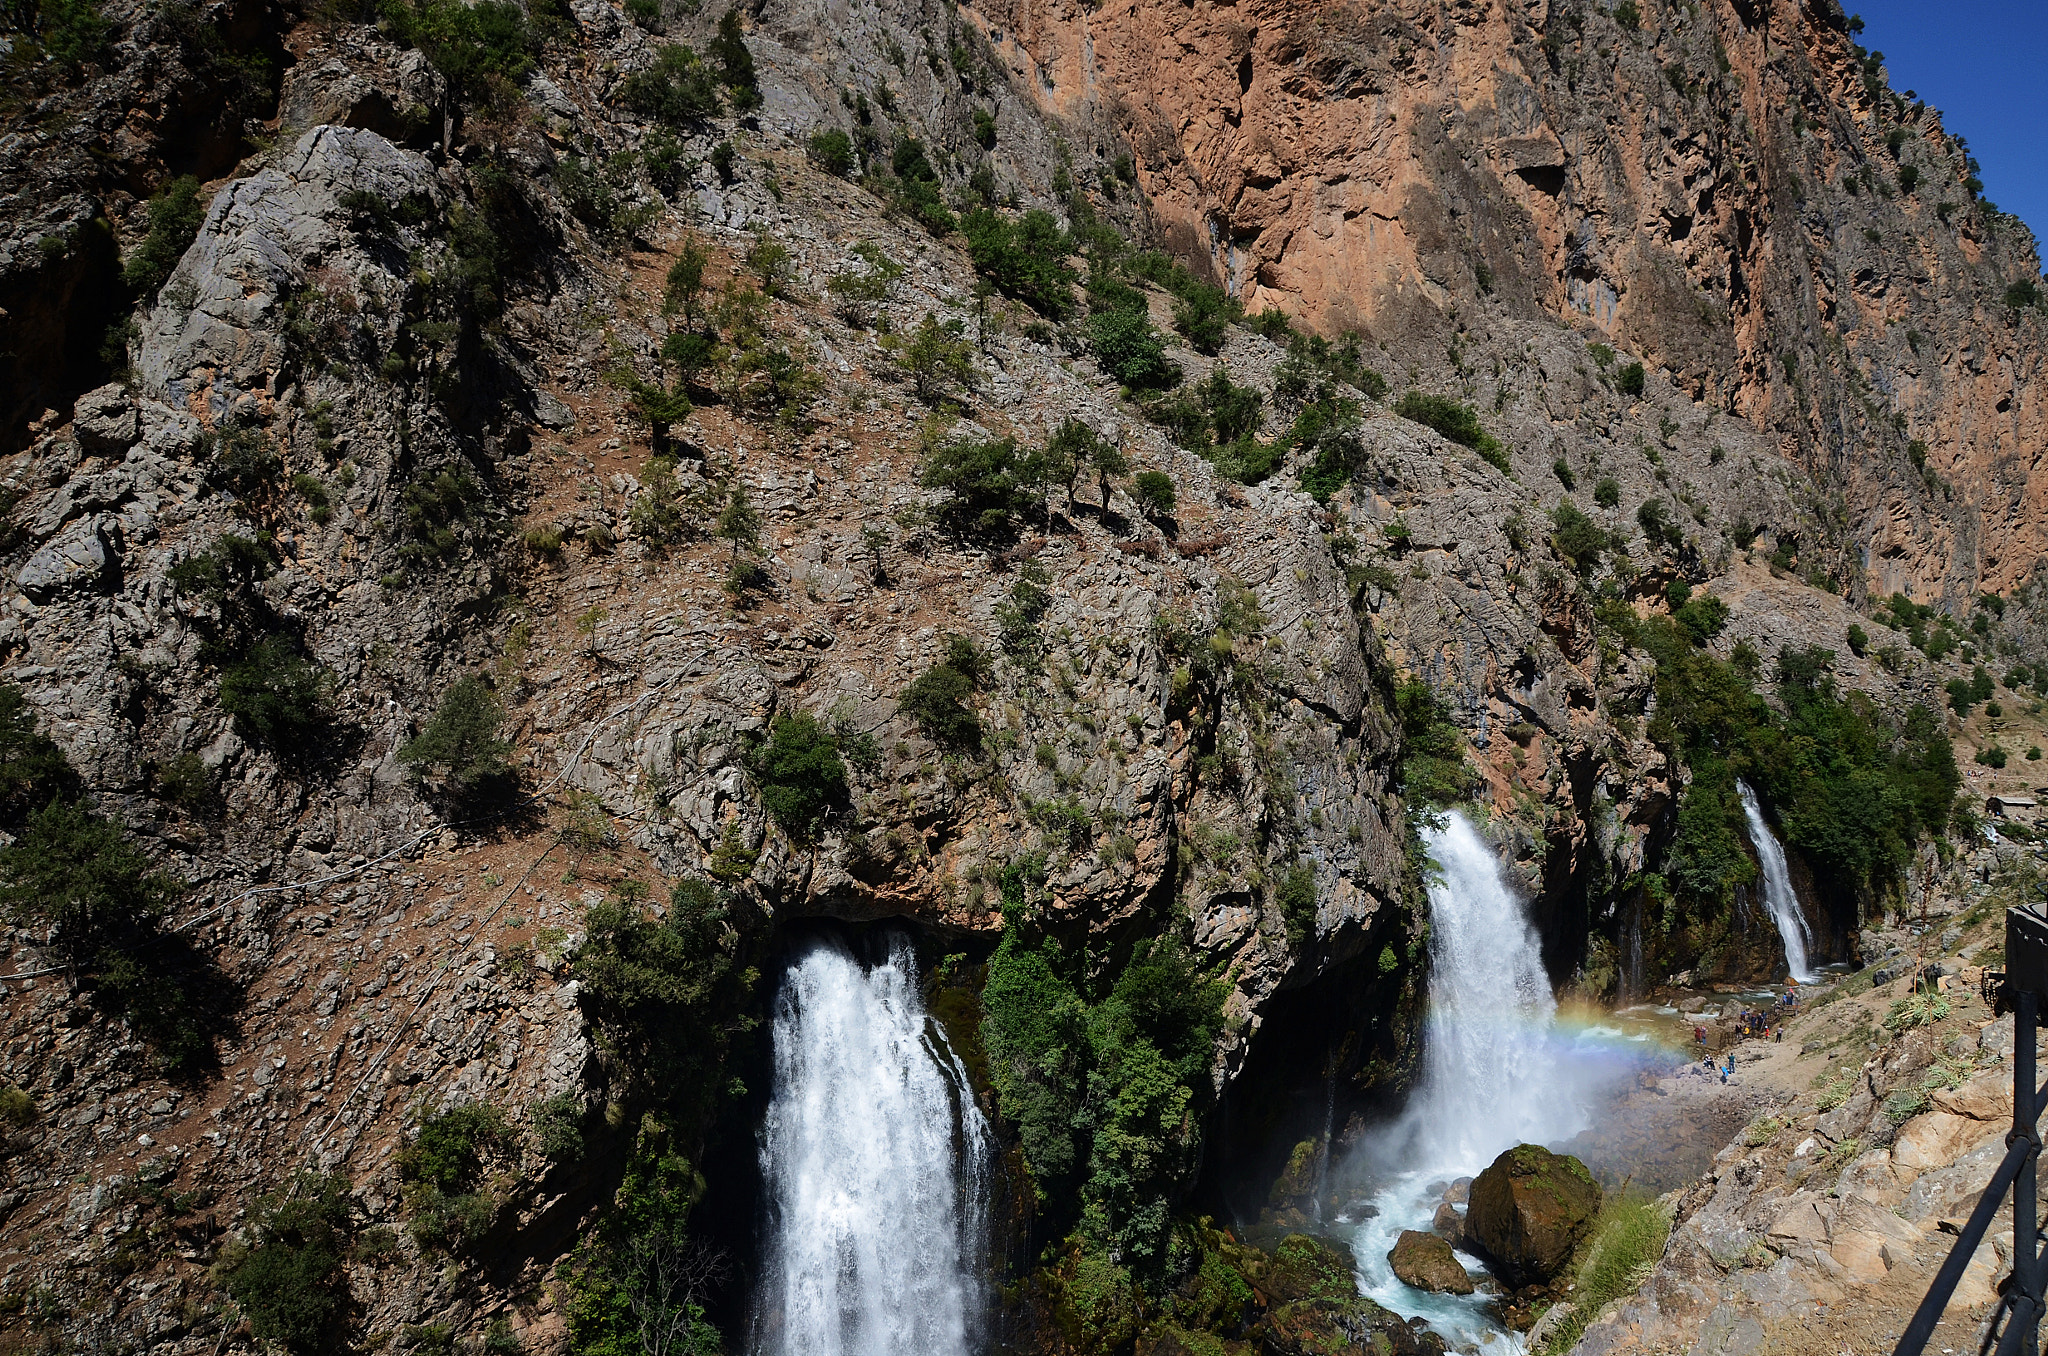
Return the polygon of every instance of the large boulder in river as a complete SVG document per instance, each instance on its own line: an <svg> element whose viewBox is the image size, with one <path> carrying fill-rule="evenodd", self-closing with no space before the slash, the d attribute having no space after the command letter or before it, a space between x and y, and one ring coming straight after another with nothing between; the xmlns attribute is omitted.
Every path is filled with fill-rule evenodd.
<svg viewBox="0 0 2048 1356"><path fill-rule="evenodd" d="M1516 1287L1550 1281L1566 1263L1593 1224L1601 1203L1601 1189L1583 1163L1574 1157L1555 1154L1540 1146L1524 1144L1504 1152L1473 1182L1465 1222L1467 1243L1485 1256L1506 1283Z"/></svg>
<svg viewBox="0 0 2048 1356"><path fill-rule="evenodd" d="M1435 1293L1472 1294L1475 1288L1473 1280L1456 1258L1449 1243L1436 1234L1404 1229L1388 1255L1388 1260L1396 1276L1407 1285Z"/></svg>

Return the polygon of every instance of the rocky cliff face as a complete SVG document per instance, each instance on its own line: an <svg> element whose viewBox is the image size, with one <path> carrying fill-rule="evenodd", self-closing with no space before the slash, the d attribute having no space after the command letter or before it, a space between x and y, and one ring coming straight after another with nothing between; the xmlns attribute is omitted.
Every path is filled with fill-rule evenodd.
<svg viewBox="0 0 2048 1356"><path fill-rule="evenodd" d="M2008 302L2008 287L2036 281L2040 262L2029 231L1976 199L1969 155L1930 109L1891 89L1835 4L1640 5L1626 24L1601 6L1555 3L1171 6L989 5L983 15L1041 104L1128 144L1163 236L1257 306L1274 303L1327 329L1357 328L1398 355L1391 366L1433 369L1456 334L1538 317L1637 353L1698 403L1750 421L1778 457L1803 467L1825 485L1824 538L1807 542L1855 594L1902 592L1952 605L2024 582L2039 555L2040 311ZM1515 344L1461 346L1509 367Z"/></svg>
<svg viewBox="0 0 2048 1356"><path fill-rule="evenodd" d="M7 1321L24 1331L192 1351L251 1341L210 1270L302 1167L349 1178L357 1251L346 1261L353 1333L429 1345L510 1323L536 1345L565 1341L551 1270L620 1184L591 1166L633 1142L631 1070L597 1034L575 964L590 907L664 880L714 878L765 928L899 918L982 956L1016 909L1108 958L1174 934L1228 987L1214 1076L1275 1108L1308 1067L1368 1099L1400 1086L1424 976L1394 685L1417 679L1442 700L1544 924L1554 972L1601 990L1646 980L1618 953L1686 779L1648 732L1653 667L1595 620L1596 599L1659 615L1682 583L1729 604L1715 653L1827 644L1844 682L1896 707L1970 670L1844 639L1868 594L1901 590L1953 606L2020 581L2039 550L2029 436L2040 313L2006 298L2036 267L2024 230L1969 200L1962 152L1861 68L1833 11L1653 7L1634 28L1566 7L1033 9L767 4L744 16L760 107L675 117L633 84L673 41L712 51L720 14L581 1L532 8L530 48L484 77L437 30L347 9L112 6L66 59L52 28L12 37L0 282L11 605L0 626L5 673L81 775L90 803L182 885L163 924L204 951L228 982L211 1071L168 1077L32 911L14 918L4 1080L20 1091L0 1207ZM1103 368L1084 331L982 291L961 237L918 224L909 138L944 197L1043 207L1153 242L1307 328L1363 335L1352 366L1472 406L1505 450L1481 456L1361 391L1347 484L1317 500L1301 447L1249 487L1178 445ZM504 1153L479 1266L457 1266L412 1233L394 1156L426 1117L474 1101L505 1108L525 1145ZM1171 508L1122 472L1042 487L1006 536L976 536L921 477L933 450L965 439L1038 448L1070 418L1175 487ZM398 756L465 675L496 690L521 796L482 816ZM760 739L803 714L855 756L823 822L796 832L765 800ZM1254 440L1274 444L1294 419L1282 343L1233 327L1212 354L1171 347L1190 386L1220 370L1264 400ZM977 646L971 753L902 703L913 679L956 661L955 635ZM1602 536L1589 573L1560 568L1548 524L1570 497ZM724 354L671 381L678 340L710 322ZM828 174L812 133L836 126L867 166ZM541 1148L564 1113L592 1137L582 1166ZM2034 730L2015 695L2011 716L1961 731L1975 748ZM697 407L671 430L646 420L657 396L687 390ZM2034 644L2018 610L1983 652ZM191 224L176 230L177 176L192 175Z"/></svg>

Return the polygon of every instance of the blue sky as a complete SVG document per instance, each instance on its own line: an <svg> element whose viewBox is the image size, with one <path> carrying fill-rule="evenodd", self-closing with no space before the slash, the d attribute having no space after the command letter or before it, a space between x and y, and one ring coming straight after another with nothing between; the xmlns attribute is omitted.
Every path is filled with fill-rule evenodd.
<svg viewBox="0 0 2048 1356"><path fill-rule="evenodd" d="M2048 2L2032 0L1843 0L1845 9L1861 15L1867 27L1858 39L1865 47L1883 53L1892 89L1909 90L1941 111L1945 128L1965 138L1979 163L1987 199L2024 219L2040 241L2048 241L2048 79L2042 75L2042 55L2048 48Z"/></svg>

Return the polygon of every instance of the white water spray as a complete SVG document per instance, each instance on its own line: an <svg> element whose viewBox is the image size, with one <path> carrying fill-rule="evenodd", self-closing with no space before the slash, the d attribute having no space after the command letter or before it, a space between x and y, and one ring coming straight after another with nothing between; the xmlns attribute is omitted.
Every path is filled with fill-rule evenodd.
<svg viewBox="0 0 2048 1356"><path fill-rule="evenodd" d="M1615 1064L1600 1049L1561 1032L1537 937L1493 850L1464 815L1454 811L1420 834L1439 872L1428 888L1431 910L1431 997L1422 1078L1401 1119L1367 1151L1377 1163L1370 1216L1357 1226L1352 1245L1362 1293L1405 1315L1423 1317L1456 1346L1512 1356L1524 1350L1521 1338L1498 1327L1485 1296L1459 1297L1412 1290L1394 1277L1385 1257L1403 1229L1428 1230L1442 1181L1479 1173L1503 1150L1522 1142L1557 1143L1584 1129L1599 1083L1614 1075Z"/></svg>
<svg viewBox="0 0 2048 1356"><path fill-rule="evenodd" d="M769 1208L763 1279L756 1308L756 1350L763 1356L965 1356L976 1338L989 1180L990 1137L963 1070L923 1011L912 946L900 936L892 941L886 961L867 969L839 942L814 941L799 955L782 980L773 1011L774 1088L760 1147Z"/></svg>
<svg viewBox="0 0 2048 1356"><path fill-rule="evenodd" d="M1547 1143L1568 1138L1584 1127L1585 1107L1568 1069L1562 1066L1555 1027L1556 1006L1542 962L1539 939L1505 880L1496 854L1464 815L1451 810L1437 827L1420 832L1439 873L1430 884L1432 981L1422 1080L1408 1110L1414 1167L1457 1175L1475 1171L1518 1142Z"/></svg>
<svg viewBox="0 0 2048 1356"><path fill-rule="evenodd" d="M1783 942L1789 974L1802 983L1812 980L1807 953L1810 936L1800 905L1791 883L1784 850L1765 819L1757 798L1746 782L1738 780L1737 787L1752 841L1762 869L1765 902Z"/></svg>

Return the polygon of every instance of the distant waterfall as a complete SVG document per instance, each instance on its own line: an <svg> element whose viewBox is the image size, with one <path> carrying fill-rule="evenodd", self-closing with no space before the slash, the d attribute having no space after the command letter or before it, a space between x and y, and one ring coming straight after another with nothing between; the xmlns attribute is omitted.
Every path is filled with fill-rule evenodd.
<svg viewBox="0 0 2048 1356"><path fill-rule="evenodd" d="M1746 783L1738 780L1737 786L1753 845L1757 853L1762 870L1765 902L1783 942L1789 974L1797 980L1806 982L1814 978L1808 966L1809 931L1798 900L1790 881L1786 858L1781 844L1767 824L1756 796Z"/></svg>
<svg viewBox="0 0 2048 1356"><path fill-rule="evenodd" d="M992 1140L960 1066L923 1010L912 946L898 936L883 962L867 968L843 945L829 940L809 943L783 976L773 1011L774 1081L760 1149L769 1211L762 1281L756 1307L756 1349L760 1356L966 1356L976 1342Z"/></svg>
<svg viewBox="0 0 2048 1356"><path fill-rule="evenodd" d="M1583 1127L1584 1106L1555 1028L1556 1006L1541 959L1539 939L1505 880L1496 854L1462 814L1451 810L1438 827L1421 829L1421 837L1439 871L1429 885L1432 973L1423 1075L1400 1131L1408 1141L1399 1157L1411 1165L1452 1173L1475 1173L1501 1151L1521 1142L1548 1143L1568 1138Z"/></svg>

